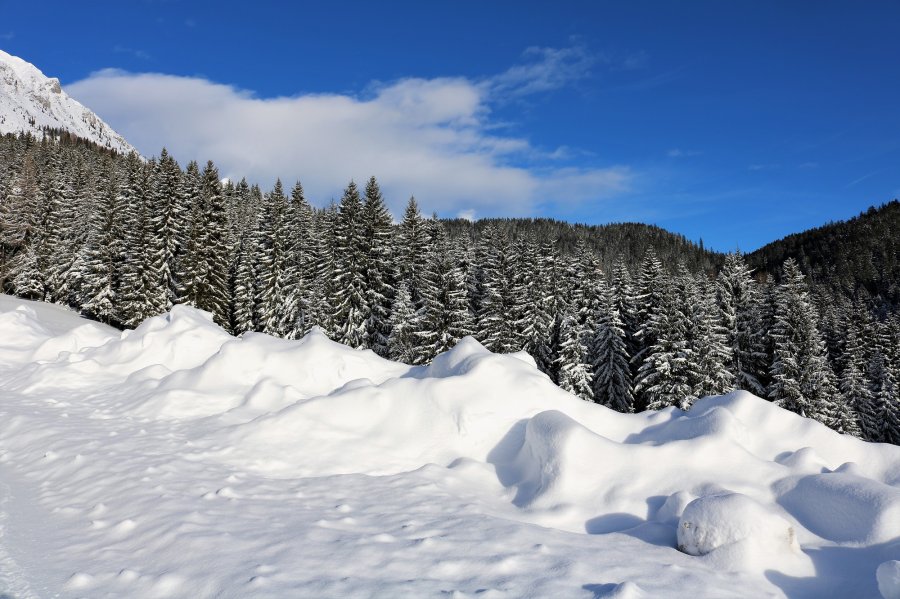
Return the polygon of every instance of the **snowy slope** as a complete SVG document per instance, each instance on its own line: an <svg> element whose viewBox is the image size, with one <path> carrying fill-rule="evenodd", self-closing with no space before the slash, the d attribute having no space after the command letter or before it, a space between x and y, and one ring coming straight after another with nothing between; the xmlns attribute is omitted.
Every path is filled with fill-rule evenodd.
<svg viewBox="0 0 900 599"><path fill-rule="evenodd" d="M26 132L41 136L45 127L58 128L121 153L135 151L132 146L91 111L65 93L61 87L58 79L47 77L33 65L0 49L0 134Z"/></svg>
<svg viewBox="0 0 900 599"><path fill-rule="evenodd" d="M551 384L526 355L494 355L469 338L425 367L410 367L335 344L316 331L297 342L250 334L236 340L214 325L205 313L181 306L123 335L55 307L0 296L0 593L18 597L692 597L878 597L877 568L884 583L900 555L900 448L859 442L744 393L701 400L692 410L623 415L574 398Z"/></svg>

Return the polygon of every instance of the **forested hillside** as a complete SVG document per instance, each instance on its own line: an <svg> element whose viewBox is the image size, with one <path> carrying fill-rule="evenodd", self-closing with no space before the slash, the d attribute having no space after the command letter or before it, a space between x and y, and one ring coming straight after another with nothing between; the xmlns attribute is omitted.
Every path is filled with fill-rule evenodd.
<svg viewBox="0 0 900 599"><path fill-rule="evenodd" d="M753 268L776 275L785 258L794 258L817 285L821 285L838 294L850 297L860 294L883 301L887 310L895 311L900 304L900 202L896 199L877 208L873 207L864 213L847 221L829 224L789 236L769 244L747 256L748 261Z"/></svg>
<svg viewBox="0 0 900 599"><path fill-rule="evenodd" d="M251 330L296 339L318 325L335 341L407 363L423 364L471 334L494 352L527 351L556 384L584 398L624 411L675 406L687 410L697 398L739 388L765 396L783 407L866 439L900 443L900 408L897 398L900 369L900 317L866 294L836 295L816 287L811 292L798 262L788 258L780 268L779 283L751 271L740 255L719 256L655 227L641 225L577 226L546 220L441 221L423 218L412 198L399 224L394 224L374 176L360 189L350 181L339 203L318 209L307 200L299 181L288 192L278 180L267 193L245 181L223 183L214 164L180 166L164 151L154 160L114 154L71 141L4 136L0 144L0 284L6 293L68 305L88 316L121 327L131 327L180 303L210 311L217 322L238 336Z"/></svg>

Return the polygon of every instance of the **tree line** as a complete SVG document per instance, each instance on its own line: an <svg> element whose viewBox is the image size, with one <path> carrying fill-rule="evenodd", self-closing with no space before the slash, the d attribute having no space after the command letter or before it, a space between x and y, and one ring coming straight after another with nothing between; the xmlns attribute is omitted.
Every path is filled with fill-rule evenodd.
<svg viewBox="0 0 900 599"><path fill-rule="evenodd" d="M237 336L252 330L295 340L317 325L336 341L409 364L424 364L470 334L494 352L526 351L554 382L582 398L625 412L674 406L687 410L697 398L743 388L838 430L870 440L900 444L900 408L897 383L900 370L900 318L864 296L836 298L811 289L796 260L785 260L777 284L770 275L752 272L740 254L716 255L675 236L661 244L648 243L638 258L632 236L610 237L601 249L580 228L554 221L512 231L501 220L476 225L424 217L412 197L399 223L394 223L374 176L361 189L351 180L339 201L318 209L308 201L299 182L287 190L279 180L267 193L245 181L223 183L214 164L189 163L184 169L165 151L151 160L99 151L88 144L10 135L0 139L0 284L5 293L68 305L95 320L128 328L182 303L211 312L215 321Z"/></svg>

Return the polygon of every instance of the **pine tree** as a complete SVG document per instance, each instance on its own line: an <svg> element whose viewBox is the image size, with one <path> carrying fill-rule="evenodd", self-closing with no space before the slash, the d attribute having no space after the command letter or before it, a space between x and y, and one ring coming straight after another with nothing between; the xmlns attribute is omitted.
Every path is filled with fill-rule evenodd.
<svg viewBox="0 0 900 599"><path fill-rule="evenodd" d="M694 366L697 376L692 395L698 397L723 394L735 387L735 375L730 367L734 363L732 347L729 343L727 329L723 325L719 308L716 304L716 294L706 278L702 277L693 287L693 295L689 297L689 304L686 308L690 314L690 327L689 334L692 339L692 349L696 359ZM682 276L691 276L685 272Z"/></svg>
<svg viewBox="0 0 900 599"><path fill-rule="evenodd" d="M522 271L526 274L525 287L526 296L524 306L522 337L524 341L523 347L535 360L537 367L543 372L554 378L556 354L553 344L554 325L558 314L561 295L559 287L559 259L554 242L548 241L538 246L532 237L525 244Z"/></svg>
<svg viewBox="0 0 900 599"><path fill-rule="evenodd" d="M646 251L637 281L637 289L634 299L637 310L633 340L632 367L635 384L635 409L639 411L648 408L652 402L659 403L648 395L648 385L641 383L643 377L641 371L647 352L658 343L656 336L660 327L664 326L664 316L661 312L665 299L665 290L668 284L662 265L652 247Z"/></svg>
<svg viewBox="0 0 900 599"><path fill-rule="evenodd" d="M398 280L407 282L413 304L417 309L421 308L422 300L420 289L425 263L428 253L428 233L426 224L419 211L418 205L414 197L411 197L406 208L398 233L398 246L396 252L399 275Z"/></svg>
<svg viewBox="0 0 900 599"><path fill-rule="evenodd" d="M186 204L183 192L181 169L173 157L163 148L157 163L151 194L152 213L151 218L155 237L159 242L155 250L159 254L154 257L159 281L153 287L164 296L153 299L153 305L158 309L169 310L177 299L178 284L177 277L177 258L180 252L179 244L183 242L186 228L189 223L189 208Z"/></svg>
<svg viewBox="0 0 900 599"><path fill-rule="evenodd" d="M123 249L124 253L120 283L120 297L119 314L123 324L134 327L144 320L165 310L162 279L157 269L161 266L162 240L157 238L147 194L150 190L149 171L155 169L155 164L145 166L138 154L132 153L126 160L120 192L119 205L123 208L124 226Z"/></svg>
<svg viewBox="0 0 900 599"><path fill-rule="evenodd" d="M366 263L362 235L362 202L356 185L352 180L345 190L340 205L335 228L335 271L333 275L336 293L334 308L334 337L336 341L357 349L367 348L366 325L369 318L365 274Z"/></svg>
<svg viewBox="0 0 900 599"><path fill-rule="evenodd" d="M259 251L256 276L258 283L256 290L256 304L257 312L255 319L260 331L272 335L283 335L282 324L282 312L286 306L288 299L285 284L285 272L288 267L288 252L289 238L285 220L288 208L281 181L277 180L271 193L266 194L259 222L257 240Z"/></svg>
<svg viewBox="0 0 900 599"><path fill-rule="evenodd" d="M559 386L563 389L588 401L593 400L593 393L591 375L591 365L586 362L587 358L583 342L584 332L578 322L578 317L567 311L562 318L561 329L562 343L558 359L559 365Z"/></svg>
<svg viewBox="0 0 900 599"><path fill-rule="evenodd" d="M506 234L499 230L491 228L484 231L485 239L481 240L486 246L484 255L483 276L484 296L481 303L481 312L478 316L478 326L480 339L486 348L496 353L508 353L521 350L523 344L522 333L524 329L522 318L525 295L520 276L518 259Z"/></svg>
<svg viewBox="0 0 900 599"><path fill-rule="evenodd" d="M184 206L184 226L176 238L175 247L177 252L175 258L177 285L175 303L196 305L199 292L198 286L203 275L201 260L201 247L204 223L203 216L202 180L199 165L194 161L190 161L181 180L181 195Z"/></svg>
<svg viewBox="0 0 900 599"><path fill-rule="evenodd" d="M366 298L368 317L366 325L366 345L382 356L388 356L387 341L390 330L389 318L393 293L392 281L394 277L392 259L392 235L391 228L392 220L374 175L366 184L362 219L364 251L365 257L364 276L366 283Z"/></svg>
<svg viewBox="0 0 900 599"><path fill-rule="evenodd" d="M90 225L91 226L83 262L83 279L81 304L85 312L91 317L108 324L115 324L120 322L118 291L123 255L124 224L122 220L123 212L120 208L119 184L115 167L108 161L103 166L99 180L100 188L94 204Z"/></svg>
<svg viewBox="0 0 900 599"><path fill-rule="evenodd" d="M423 363L430 360L436 355L450 349L463 337L472 333L472 321L468 306L465 275L460 267L442 226L438 225L435 239L431 246L421 281L421 289L423 300L423 306L418 320L422 324L417 334L417 363Z"/></svg>
<svg viewBox="0 0 900 599"><path fill-rule="evenodd" d="M632 412L634 408L633 384L623 322L617 309L614 289L608 286L603 286L598 309L595 328L591 341L591 348L588 354L593 356L592 364L593 380L592 388L594 401L621 412Z"/></svg>
<svg viewBox="0 0 900 599"><path fill-rule="evenodd" d="M769 397L779 406L804 416L829 424L831 398L836 395L831 371L825 359L825 348L816 324L816 316L810 300L805 279L796 262L792 258L784 262L782 282L777 289L774 326L771 334L775 342L774 359L771 368L772 383L769 390Z"/></svg>
<svg viewBox="0 0 900 599"><path fill-rule="evenodd" d="M843 362L840 380L840 390L843 396L843 403L850 408L855 421L853 429L858 429L859 437L870 440L878 434L878 429L872 393L869 388L865 370L865 357L860 339L858 326L854 319L847 321L842 363Z"/></svg>
<svg viewBox="0 0 900 599"><path fill-rule="evenodd" d="M292 190L290 203L287 210L285 222L288 237L286 266L284 270L284 281L282 285L287 302L282 312L282 321L279 327L287 338L296 339L305 335L314 322L310 306L313 301L309 294L315 289L316 266L316 244L312 208L305 198L302 186L298 180Z"/></svg>
<svg viewBox="0 0 900 599"><path fill-rule="evenodd" d="M197 164L189 165L185 179L192 203L190 232L180 270L183 274L179 276L181 301L211 313L217 323L227 326L229 304L227 272L228 272L227 221L226 206L218 171L212 161L208 161L201 174L196 174Z"/></svg>
<svg viewBox="0 0 900 599"><path fill-rule="evenodd" d="M758 300L758 293L749 268L740 254L736 252L726 256L724 265L718 276L716 283L716 297L731 354L731 358L729 366L737 388L747 390L758 395L763 395L764 389L757 375L765 367L765 348L761 345L755 320L755 311Z"/></svg>
<svg viewBox="0 0 900 599"><path fill-rule="evenodd" d="M418 318L415 312L407 282L403 282L398 289L392 305L390 320L390 332L387 345L390 359L408 364L414 364L419 362L419 356L417 352L418 342L416 334L418 327Z"/></svg>
<svg viewBox="0 0 900 599"><path fill-rule="evenodd" d="M654 339L654 344L645 350L635 381L635 389L645 397L648 409L656 410L671 406L684 410L688 409L696 398L694 392L699 377L696 368L697 357L692 336L689 308L695 297L692 278L683 273L673 281L661 275L658 290L662 291L659 304L651 314L643 330L643 339Z"/></svg>

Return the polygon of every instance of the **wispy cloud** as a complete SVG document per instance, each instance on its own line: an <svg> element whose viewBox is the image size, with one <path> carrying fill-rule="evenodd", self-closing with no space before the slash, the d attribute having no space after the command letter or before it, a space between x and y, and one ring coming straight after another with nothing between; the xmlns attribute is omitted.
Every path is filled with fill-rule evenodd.
<svg viewBox="0 0 900 599"><path fill-rule="evenodd" d="M67 91L98 113L141 151L151 156L165 146L181 161L214 159L222 175L233 179L245 176L268 187L278 177L290 182L299 176L311 199L320 203L337 195L350 178L361 180L376 174L396 214L409 196L415 194L426 211L474 216L534 214L539 205L570 205L618 196L628 190L637 174L626 165L597 164L588 157L580 156L576 166L564 159L571 151L537 148L526 138L505 134L490 112L499 94L537 94L576 82L590 62L580 50L533 49L525 53L532 61L510 69L487 81L455 77L427 79L411 78L370 86L359 94L306 94L293 97L261 98L248 91L197 77L105 70L67 87Z"/></svg>
<svg viewBox="0 0 900 599"><path fill-rule="evenodd" d="M868 173L848 183L844 188L849 188L854 186L884 171L886 169L880 169Z"/></svg>
<svg viewBox="0 0 900 599"><path fill-rule="evenodd" d="M119 54L127 54L132 56L141 60L151 60L151 55L147 52L143 50L131 48L126 46L117 45L113 47L113 52Z"/></svg>
<svg viewBox="0 0 900 599"><path fill-rule="evenodd" d="M0 33L0 40L7 41L14 39L15 35L14 31L9 31L4 33Z"/></svg>
<svg viewBox="0 0 900 599"><path fill-rule="evenodd" d="M812 161L802 162L799 166L798 164L798 169L803 170L812 170L817 169L821 166L818 162Z"/></svg>
<svg viewBox="0 0 900 599"><path fill-rule="evenodd" d="M781 168L781 164L763 163L757 164L751 164L747 166L747 170L755 172L759 171L770 170L775 170Z"/></svg>
<svg viewBox="0 0 900 599"><path fill-rule="evenodd" d="M697 156L702 155L702 152L693 150L684 150L680 148L674 148L667 151L667 156L671 158L680 158Z"/></svg>
<svg viewBox="0 0 900 599"><path fill-rule="evenodd" d="M486 88L495 96L521 96L558 89L571 83L589 76L592 68L603 57L590 53L583 45L563 48L530 47L523 54L523 62L485 81Z"/></svg>

